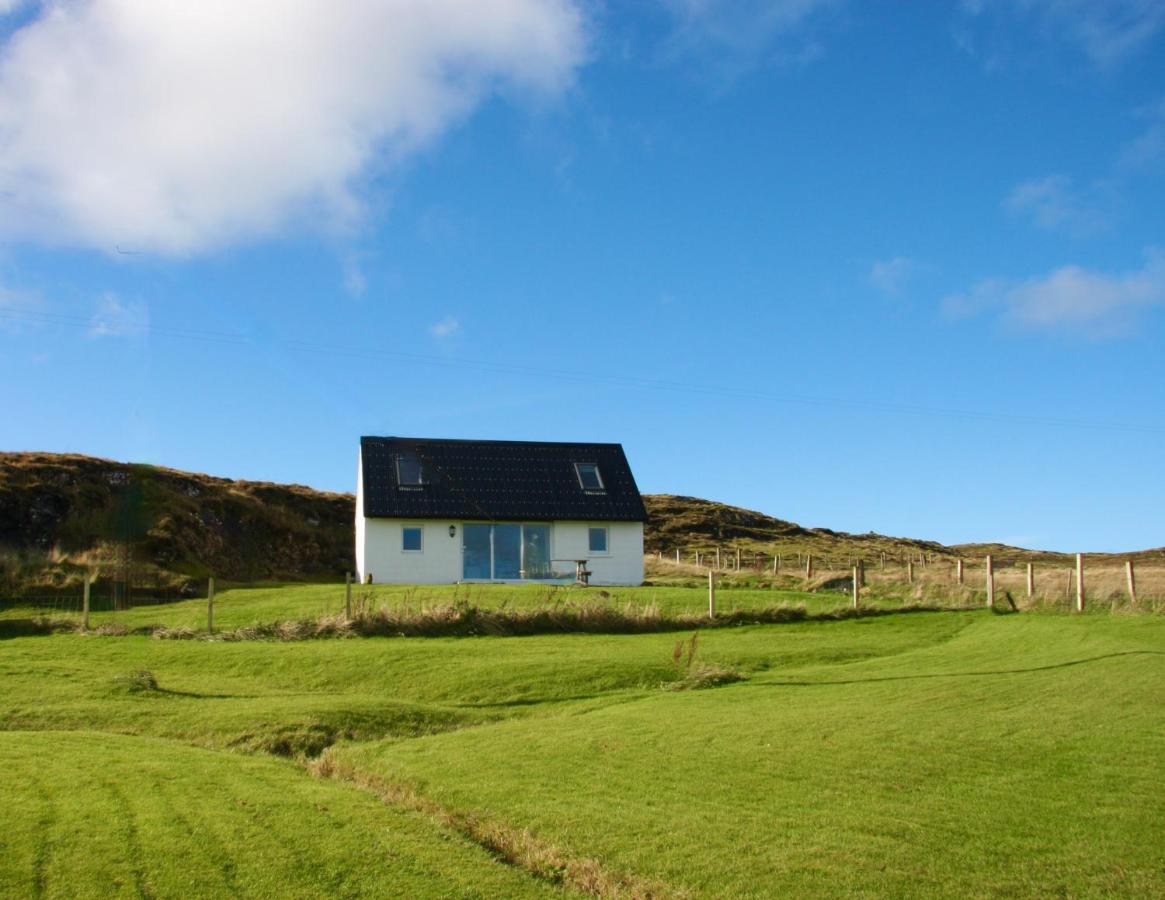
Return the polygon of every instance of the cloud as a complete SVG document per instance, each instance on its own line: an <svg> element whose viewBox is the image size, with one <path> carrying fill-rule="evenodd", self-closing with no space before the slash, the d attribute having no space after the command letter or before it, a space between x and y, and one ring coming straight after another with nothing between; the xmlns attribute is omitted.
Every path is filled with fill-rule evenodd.
<svg viewBox="0 0 1165 900"><path fill-rule="evenodd" d="M1165 6L1158 0L1011 0L964 0L962 10L974 19L991 19L995 25L989 40L996 44L1009 38L1013 40L1012 49L1026 48L1027 39L1009 36L1011 20L1032 26L1045 40L1066 43L1079 49L1097 69L1114 67L1142 50L1153 41L1165 26ZM992 58L998 61L998 53L992 52Z"/></svg>
<svg viewBox="0 0 1165 900"><path fill-rule="evenodd" d="M367 279L359 260L349 253L342 262L342 282L345 290L352 298L361 298L367 290Z"/></svg>
<svg viewBox="0 0 1165 900"><path fill-rule="evenodd" d="M433 325L428 329L431 336L439 340L447 339L461 332L461 325L459 320L452 316L447 315L438 322Z"/></svg>
<svg viewBox="0 0 1165 900"><path fill-rule="evenodd" d="M149 325L148 308L142 304L124 304L114 293L106 293L100 299L97 310L91 319L87 333L90 338L134 336L144 334L148 329Z"/></svg>
<svg viewBox="0 0 1165 900"><path fill-rule="evenodd" d="M1078 191L1070 178L1062 175L1050 175L1025 181L1015 187L1004 201L1004 207L1014 214L1029 217L1037 227L1047 230L1059 230L1080 236L1098 233L1110 227L1109 216L1102 210L1099 196L1104 190L1097 185L1087 192Z"/></svg>
<svg viewBox="0 0 1165 900"><path fill-rule="evenodd" d="M1134 172L1155 166L1165 159L1165 99L1137 112L1138 116L1149 121L1143 132L1123 149L1118 162L1119 169L1124 172Z"/></svg>
<svg viewBox="0 0 1165 900"><path fill-rule="evenodd" d="M823 14L839 6L839 0L659 0L673 19L674 29L664 45L664 55L668 60L695 55L715 67L721 77L731 78L763 62L807 63L819 56L822 50L814 35L813 25Z"/></svg>
<svg viewBox="0 0 1165 900"><path fill-rule="evenodd" d="M886 294L899 295L908 282L924 268L921 264L914 260L904 257L895 257L888 260L876 261L872 266L867 278L873 286Z"/></svg>
<svg viewBox="0 0 1165 900"><path fill-rule="evenodd" d="M33 16L4 40L0 57L0 236L110 248L115 245L164 254L188 255L265 237L295 227L351 228L363 211L360 195L370 181L440 136L492 92L504 91L536 98L556 95L568 86L585 53L585 26L576 0L294 0L198 0L55 0L38 5Z"/></svg>
<svg viewBox="0 0 1165 900"><path fill-rule="evenodd" d="M943 298L942 308L948 315L964 316L996 311L1006 323L1026 329L1084 331L1092 337L1113 337L1127 334L1134 325L1138 314L1149 308L1165 304L1165 254L1150 250L1142 267L1129 272L1114 274L1100 272L1075 265L1064 266L1044 276L1021 282L992 279L981 281L966 292Z"/></svg>

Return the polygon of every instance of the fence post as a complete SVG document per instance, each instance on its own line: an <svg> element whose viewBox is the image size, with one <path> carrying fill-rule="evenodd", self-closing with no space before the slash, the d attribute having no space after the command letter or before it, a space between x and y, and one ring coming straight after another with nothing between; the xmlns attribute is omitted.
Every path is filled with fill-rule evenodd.
<svg viewBox="0 0 1165 900"><path fill-rule="evenodd" d="M696 563L697 567L699 567L701 563L701 555L700 551L696 551Z"/></svg>
<svg viewBox="0 0 1165 900"><path fill-rule="evenodd" d="M352 610L351 601L352 593L351 589L352 581L352 576L350 572L345 572L345 611L346 621L351 621L352 617Z"/></svg>
<svg viewBox="0 0 1165 900"><path fill-rule="evenodd" d="M715 608L715 572L709 569L708 576L708 614L710 619L715 619L716 615Z"/></svg>
<svg viewBox="0 0 1165 900"><path fill-rule="evenodd" d="M957 583L961 586L964 582L964 562L962 558L958 558L956 566L957 572Z"/></svg>
<svg viewBox="0 0 1165 900"><path fill-rule="evenodd" d="M1084 608L1084 598L1085 594L1084 579L1084 559L1082 553L1076 553L1076 611L1081 612Z"/></svg>
<svg viewBox="0 0 1165 900"><path fill-rule="evenodd" d="M721 551L718 546L716 549L716 565L715 567L718 571L721 567Z"/></svg>
<svg viewBox="0 0 1165 900"><path fill-rule="evenodd" d="M987 607L994 607L995 592L994 577L993 560L991 555L987 555L986 560L986 576L987 598Z"/></svg>
<svg viewBox="0 0 1165 900"><path fill-rule="evenodd" d="M806 561L805 576L807 580L811 580L813 576L813 562L812 553L806 555Z"/></svg>
<svg viewBox="0 0 1165 900"><path fill-rule="evenodd" d="M214 607L215 587L214 576L208 577L208 589L207 626L208 632L213 632L214 628Z"/></svg>
<svg viewBox="0 0 1165 900"><path fill-rule="evenodd" d="M1026 593L1028 598L1032 598L1034 595L1034 570L1033 563L1029 561L1026 567Z"/></svg>
<svg viewBox="0 0 1165 900"><path fill-rule="evenodd" d="M1130 559L1126 561L1126 571L1128 592L1131 603L1136 603L1135 574L1134 571L1134 561Z"/></svg>
<svg viewBox="0 0 1165 900"><path fill-rule="evenodd" d="M907 573L908 583L913 583L914 579L914 563L912 559L907 561Z"/></svg>
<svg viewBox="0 0 1165 900"><path fill-rule="evenodd" d="M82 605L83 629L88 630L90 626L90 596L92 577L91 573L86 573L84 577L83 586L83 603Z"/></svg>
<svg viewBox="0 0 1165 900"><path fill-rule="evenodd" d="M852 572L853 577L852 590L852 600L854 609L858 609L859 605L860 582L859 575L859 567L854 565Z"/></svg>
<svg viewBox="0 0 1165 900"><path fill-rule="evenodd" d="M866 584L866 579L864 565L864 559L858 559L856 564L859 578L859 585L863 588Z"/></svg>
<svg viewBox="0 0 1165 900"><path fill-rule="evenodd" d="M741 552L738 546L735 551L735 567L736 571L740 571L741 557Z"/></svg>
<svg viewBox="0 0 1165 900"><path fill-rule="evenodd" d="M780 554L775 554L773 558L772 566L773 574L775 575L779 573L780 565Z"/></svg>

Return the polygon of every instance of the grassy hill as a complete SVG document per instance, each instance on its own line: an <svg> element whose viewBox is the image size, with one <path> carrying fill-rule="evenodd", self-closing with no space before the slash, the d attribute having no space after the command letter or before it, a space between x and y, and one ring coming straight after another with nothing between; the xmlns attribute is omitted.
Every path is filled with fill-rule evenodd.
<svg viewBox="0 0 1165 900"><path fill-rule="evenodd" d="M134 582L178 595L202 591L207 574L232 582L335 579L353 568L354 495L325 492L302 486L234 480L140 464L130 464L78 455L42 453L0 453L0 596L74 589L89 568L121 579L128 572ZM921 557L944 565L957 557L997 556L1068 564L1066 555L994 545L945 546L933 541L809 528L750 510L693 497L659 494L644 496L650 518L645 531L645 551L670 556L678 549L689 563L697 552L731 554L806 554L844 567L849 559L904 561ZM1158 550L1137 554L1162 559L1165 552Z"/></svg>
<svg viewBox="0 0 1165 900"><path fill-rule="evenodd" d="M131 568L135 581L182 591L210 573L233 580L332 578L353 566L353 497L299 486L233 480L145 465L122 463L78 455L0 452L0 593L20 587L49 589L78 582L88 567L108 572Z"/></svg>
<svg viewBox="0 0 1165 900"><path fill-rule="evenodd" d="M1159 836L1165 816L1165 738L1160 727L1159 685L1165 674L1165 621L1160 616L966 610L723 629L677 643L676 634L311 640L175 640L68 633L7 639L1 661L0 758L6 773L0 795L11 815L0 835L0 894L16 896L514 896L689 897L830 896L1161 896L1165 889L1165 856ZM739 680L709 689L691 689L693 671L730 668Z"/></svg>

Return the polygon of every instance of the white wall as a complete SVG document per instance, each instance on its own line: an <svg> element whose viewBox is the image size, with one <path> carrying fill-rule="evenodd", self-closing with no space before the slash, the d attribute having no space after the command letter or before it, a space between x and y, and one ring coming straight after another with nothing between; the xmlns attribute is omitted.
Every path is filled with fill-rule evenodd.
<svg viewBox="0 0 1165 900"><path fill-rule="evenodd" d="M552 551L555 559L587 559L589 569L593 574L589 583L603 585L639 585L644 581L643 524L638 522L557 522L553 524ZM588 530L591 526L608 528L608 554L602 555L589 552Z"/></svg>
<svg viewBox="0 0 1165 900"><path fill-rule="evenodd" d="M452 583L462 579L462 534L464 522L460 520L429 520L367 519L363 517L362 496L358 479L357 504L357 575L362 582L370 572L375 583ZM637 585L643 583L644 571L642 523L613 522L601 523L573 522L556 522L551 524L551 554L554 559L587 559L593 585ZM588 527L593 525L609 528L608 553L604 555L591 554L588 549ZM405 525L422 527L422 552L402 551L402 529ZM450 524L455 527L455 537L449 537ZM564 570L573 571L569 565L558 565Z"/></svg>

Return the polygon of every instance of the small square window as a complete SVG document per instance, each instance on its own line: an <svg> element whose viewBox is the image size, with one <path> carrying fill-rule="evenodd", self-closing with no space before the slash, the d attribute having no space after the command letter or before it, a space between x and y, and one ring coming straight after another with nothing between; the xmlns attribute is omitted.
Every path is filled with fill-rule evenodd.
<svg viewBox="0 0 1165 900"><path fill-rule="evenodd" d="M402 550L408 552L422 552L422 537L423 531L421 527L417 526L404 526L402 529Z"/></svg>
<svg viewBox="0 0 1165 900"><path fill-rule="evenodd" d="M396 462L397 480L398 486L406 488L419 487L425 484L425 472L418 454L414 451L404 451L396 455Z"/></svg>
<svg viewBox="0 0 1165 900"><path fill-rule="evenodd" d="M605 490L603 482L597 464L591 463L575 463L576 472L580 485L584 490L591 491L601 491Z"/></svg>
<svg viewBox="0 0 1165 900"><path fill-rule="evenodd" d="M591 527L588 529L589 537L589 552L604 554L608 552L608 531L606 527Z"/></svg>

